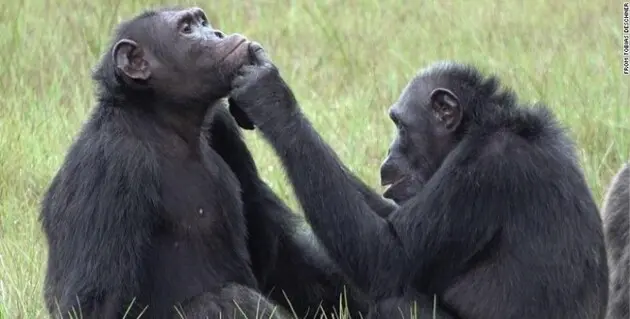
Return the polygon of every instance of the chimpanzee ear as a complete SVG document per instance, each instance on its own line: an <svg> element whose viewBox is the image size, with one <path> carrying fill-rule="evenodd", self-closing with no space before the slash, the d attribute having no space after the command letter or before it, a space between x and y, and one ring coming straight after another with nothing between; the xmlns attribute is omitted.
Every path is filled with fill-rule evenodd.
<svg viewBox="0 0 630 319"><path fill-rule="evenodd" d="M121 71L126 76L131 79L138 80L146 80L150 77L151 73L148 61L145 58L143 49L134 41L127 39L122 39L115 44L112 53L117 69Z"/></svg>
<svg viewBox="0 0 630 319"><path fill-rule="evenodd" d="M242 128L248 130L252 130L255 128L254 124L248 116L234 101L231 97L227 99L229 104L228 107L230 113L234 118L238 125Z"/></svg>
<svg viewBox="0 0 630 319"><path fill-rule="evenodd" d="M455 130L459 125L463 115L463 111L458 97L451 91L445 88L437 88L432 91L430 95L430 101L432 109L437 118L446 130L451 131Z"/></svg>

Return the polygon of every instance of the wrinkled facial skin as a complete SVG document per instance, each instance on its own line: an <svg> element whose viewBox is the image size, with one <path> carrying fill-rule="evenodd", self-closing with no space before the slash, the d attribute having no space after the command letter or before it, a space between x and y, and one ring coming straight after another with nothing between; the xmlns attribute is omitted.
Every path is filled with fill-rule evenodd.
<svg viewBox="0 0 630 319"><path fill-rule="evenodd" d="M399 99L389 110L389 115L396 128L396 135L380 168L381 185L385 186L390 185L384 192L383 197L393 200L396 204L401 205L419 192L426 182L437 170L445 158L455 145L453 134L451 130L444 130L438 114L432 110L433 97L431 94L436 87L427 79L418 76L406 87Z"/></svg>
<svg viewBox="0 0 630 319"><path fill-rule="evenodd" d="M146 29L142 31L147 35L140 34L132 38L142 49L142 57L150 70L149 75L143 78L154 91L168 97L172 97L184 99L189 98L212 99L226 96L229 92L231 81L237 70L244 64L249 63L248 41L243 35L235 34L227 36L210 25L203 10L199 8L190 8L185 10L161 11L157 16L151 17Z"/></svg>

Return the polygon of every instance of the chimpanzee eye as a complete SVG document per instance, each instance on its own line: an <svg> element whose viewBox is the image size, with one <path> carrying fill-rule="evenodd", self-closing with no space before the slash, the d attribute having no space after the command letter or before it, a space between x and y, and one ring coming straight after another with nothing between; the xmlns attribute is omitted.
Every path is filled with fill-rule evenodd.
<svg viewBox="0 0 630 319"><path fill-rule="evenodd" d="M181 28L182 32L186 34L190 34L192 31L192 29L189 23L184 23Z"/></svg>

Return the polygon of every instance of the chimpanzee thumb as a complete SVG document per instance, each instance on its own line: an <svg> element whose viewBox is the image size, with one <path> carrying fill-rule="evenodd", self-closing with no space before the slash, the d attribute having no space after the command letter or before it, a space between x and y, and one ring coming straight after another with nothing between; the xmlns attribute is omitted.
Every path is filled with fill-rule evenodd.
<svg viewBox="0 0 630 319"><path fill-rule="evenodd" d="M228 100L228 104L229 102L228 108L230 113L234 118L238 125L242 128L248 130L252 130L256 127L253 122L249 117L235 102L230 96Z"/></svg>

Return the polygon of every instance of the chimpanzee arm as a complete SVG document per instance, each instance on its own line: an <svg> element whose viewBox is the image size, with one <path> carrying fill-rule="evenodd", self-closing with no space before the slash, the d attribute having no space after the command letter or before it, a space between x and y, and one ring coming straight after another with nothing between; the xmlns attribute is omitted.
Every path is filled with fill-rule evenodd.
<svg viewBox="0 0 630 319"><path fill-rule="evenodd" d="M277 69L269 62L261 49L254 49L258 65L244 67L241 71L242 75L234 79L232 97L246 112L274 148L284 164L297 196L314 230L332 256L352 279L377 298L403 294L404 287L408 285L409 276L419 269L425 268L422 263L425 259L416 259L421 243L401 239L399 232L392 223L376 214L356 188L350 176L334 153L302 114L290 89L279 75ZM441 243L427 239L444 229L433 228L431 221L424 223L423 201L411 207L406 207L391 214L396 221L402 219L412 223L408 226L412 234L405 234L405 239L421 237L430 245L427 251L436 253L442 251ZM428 256L426 262L431 261L433 256ZM463 235L461 240L468 239Z"/></svg>
<svg viewBox="0 0 630 319"><path fill-rule="evenodd" d="M396 205L390 203L368 186L360 179L344 166L352 180L355 187L362 195L366 201L367 204L378 214L383 217L387 216L396 209ZM230 99L229 102L229 112L241 128L250 130L254 128L254 125L243 110L239 108L234 101ZM231 123L226 117L228 113L222 110L215 114L216 118L221 118L224 123ZM243 170L243 167L250 167L254 160L241 159L242 161L247 162L245 166L236 164L235 166L241 168L238 170ZM230 128L225 128L231 132L239 133L238 126L230 124ZM234 160L233 154L225 154L233 158L230 160ZM239 148L243 148L245 146L239 146ZM249 170L244 168L244 172ZM237 154L241 152L233 152ZM235 171L237 168L233 168Z"/></svg>
<svg viewBox="0 0 630 319"><path fill-rule="evenodd" d="M402 276L410 273L411 263L399 237L389 221L381 217L369 206L348 172L333 152L302 114L291 91L270 62L264 61L266 57L254 57L258 66L244 66L233 82L232 100L244 111L274 148L283 163L296 194L313 229L331 256L351 279L365 291L377 298L401 295L407 283ZM264 51L258 50L257 55L264 55Z"/></svg>
<svg viewBox="0 0 630 319"><path fill-rule="evenodd" d="M436 293L443 292L450 282L448 278L453 278L479 260L491 245L500 239L499 234L504 221L501 213L514 211L514 201L504 200L496 200L497 192L502 192L513 187L517 182L511 181L514 171L506 170L506 165L495 159L511 161L497 156L475 161L472 165L464 164L457 155L442 164L442 168L424 185L421 191L398 211L390 219L406 248L415 268L415 279L422 281L417 285L426 289L424 292ZM525 191L519 196L528 197ZM488 177L495 180L488 182Z"/></svg>
<svg viewBox="0 0 630 319"><path fill-rule="evenodd" d="M258 127L276 150L284 165L300 202L315 232L332 256L352 279L369 293L384 292L391 294L401 293L405 282L402 277L403 272L393 273L410 266L410 262L397 234L390 223L372 210L334 153L311 126L307 119L298 113L288 124L279 126L272 122ZM267 106L271 108L281 109L285 106ZM382 269L390 270L385 273Z"/></svg>
<svg viewBox="0 0 630 319"><path fill-rule="evenodd" d="M329 176L342 176L346 178L341 180L349 186L340 187L344 190L339 192L334 200L327 198L322 199L321 197L328 192L320 191L313 192L315 196L311 197L312 189L304 190L296 187L298 197L308 215L311 211L319 213L320 212L330 211L331 215L340 217L339 220L346 216L348 221L339 224L334 221L329 221L333 226L328 226L329 220L320 220L310 215L310 219L316 231L320 228L330 230L332 234L337 233L341 234L348 233L347 235L352 237L342 244L332 246L334 250L329 252L333 254L334 259L339 260L343 269L352 277L353 281L365 287L366 284L371 282L382 289L388 285L401 282L390 277L381 279L382 283L374 283L373 277L379 272L376 270L387 265L381 265L371 262L374 257L373 250L378 248L379 245L385 245L394 246L394 248L383 247L381 251L386 252L398 251L401 255L404 253L395 236L391 233L391 229L386 221L375 214L366 217L359 216L369 220L365 222L372 222L374 229L380 229L375 232L366 227L359 227L358 232L347 232L348 229L355 229L357 227L352 215L345 212L350 210L346 204L350 204L347 197L354 197L355 202L365 205L364 211L371 211L360 191L356 189L356 185L345 169L339 165L337 160L331 157L329 152L323 155L316 153L317 157L306 160L306 162L315 162L322 163L318 157L323 157L332 163L323 167L334 165L334 169L319 170L315 171L320 183L328 183ZM307 142L313 142L313 137L316 138L315 143L317 143L317 151L327 146L319 141L319 137L314 131L308 138L302 138L298 136L293 136L297 140ZM293 167L289 166L289 173L294 185L300 183L295 180L295 170L298 176L304 167ZM383 232L387 240L383 242L380 238L373 237L378 232ZM284 151L283 145L279 145L283 150L278 152L288 156L295 155L295 152ZM400 265L401 263L391 258L378 258L381 260L394 263ZM308 200L306 206L304 197L313 199L316 203L315 209ZM374 239L375 244L361 244L361 241ZM305 176L301 180L316 187L317 184L314 185L309 182L309 178ZM355 262L351 266L342 264L347 263L346 258ZM286 135L280 134L279 138L292 136L292 133ZM331 244L324 242L324 244L330 250ZM244 165L240 164L238 169L235 171L241 170ZM309 132L298 132L307 136ZM298 149L310 148L304 145ZM230 145L231 150L235 149L235 145ZM250 183L251 177L244 181ZM219 141L225 141L225 138L220 138ZM362 211L356 213L362 216ZM286 149L292 149L291 145ZM335 177L331 179L335 183ZM325 241L330 239L322 238ZM237 143L234 140L232 144ZM398 256L402 259L402 255Z"/></svg>
<svg viewBox="0 0 630 319"><path fill-rule="evenodd" d="M124 139L114 134L92 133L93 139L80 138L71 149L62 168L53 181L44 198L40 218L49 243L48 267L45 284L46 303L51 313L61 314L65 318L74 311L86 318L118 318L130 301L137 295L143 269L143 258L150 242L152 228L158 215L159 195L159 184L157 164L153 159L151 149L130 139Z"/></svg>
<svg viewBox="0 0 630 319"><path fill-rule="evenodd" d="M242 198L248 225L249 247L254 272L259 281L261 290L265 293L271 293L273 298L279 302L286 302L283 292L290 298L291 306L300 316L310 307L310 314L316 311L315 307L320 303L325 310L338 306L340 295L344 290L346 282L340 272L318 242L309 227L300 216L295 215L260 177L251 153L248 149L235 122L223 107L218 107L208 123L211 147L224 159L239 179L242 189ZM350 310L362 310L363 306L354 296L347 296Z"/></svg>

